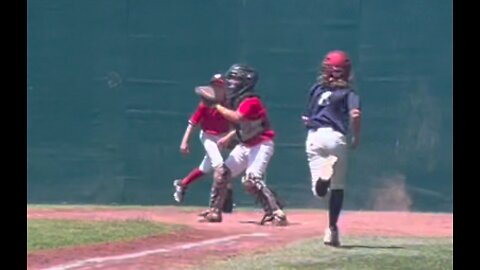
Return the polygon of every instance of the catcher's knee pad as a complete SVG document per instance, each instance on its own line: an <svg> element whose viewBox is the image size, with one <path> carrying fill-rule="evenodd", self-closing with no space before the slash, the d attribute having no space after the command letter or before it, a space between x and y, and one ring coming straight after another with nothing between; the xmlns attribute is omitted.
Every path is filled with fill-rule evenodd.
<svg viewBox="0 0 480 270"><path fill-rule="evenodd" d="M264 182L263 181L263 177L257 177L255 176L251 173L248 174L242 178L242 183L246 191L251 194L255 195L262 190L265 186Z"/></svg>
<svg viewBox="0 0 480 270"><path fill-rule="evenodd" d="M272 198L275 200L275 204L277 205L279 209L283 209L284 207L284 203L280 200L279 199L277 193L274 191L269 187L267 187L262 177L256 177L252 174L250 174L242 178L242 184L243 184L246 191L251 194L257 197L257 201L258 200L259 192L260 194L264 193L269 199ZM277 208L276 206L273 208Z"/></svg>
<svg viewBox="0 0 480 270"><path fill-rule="evenodd" d="M257 177L252 174L249 174L242 178L242 183L246 191L255 197L257 202L259 202L267 215L271 214L272 212L277 210L281 208L281 207L276 196L265 184L262 177Z"/></svg>
<svg viewBox="0 0 480 270"><path fill-rule="evenodd" d="M226 187L231 177L231 173L230 169L226 166L225 165L221 165L221 166L216 167L214 171L214 181L216 184L217 185L224 186Z"/></svg>

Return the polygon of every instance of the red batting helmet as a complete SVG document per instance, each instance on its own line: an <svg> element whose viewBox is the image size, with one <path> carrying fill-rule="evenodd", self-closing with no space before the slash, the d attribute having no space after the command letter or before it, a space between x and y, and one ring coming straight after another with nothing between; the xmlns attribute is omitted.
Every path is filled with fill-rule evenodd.
<svg viewBox="0 0 480 270"><path fill-rule="evenodd" d="M327 77L331 80L339 79L348 80L350 74L351 66L351 62L348 56L344 51L339 50L335 50L328 53L325 57L322 64L323 68L323 71Z"/></svg>

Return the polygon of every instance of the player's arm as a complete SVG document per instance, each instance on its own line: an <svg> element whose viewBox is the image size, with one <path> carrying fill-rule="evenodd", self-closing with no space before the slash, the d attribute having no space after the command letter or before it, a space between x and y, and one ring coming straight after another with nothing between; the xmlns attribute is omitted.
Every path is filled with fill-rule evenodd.
<svg viewBox="0 0 480 270"><path fill-rule="evenodd" d="M227 120L231 122L236 124L240 123L243 119L243 115L238 111L232 110L227 108L220 104L216 104L215 107L220 114Z"/></svg>
<svg viewBox="0 0 480 270"><path fill-rule="evenodd" d="M200 103L197 109L189 120L188 123L187 127L183 136L180 147L180 151L184 154L188 154L190 152L189 150L189 146L188 144L191 136L195 128L202 119L204 114L205 108L205 106L201 103Z"/></svg>
<svg viewBox="0 0 480 270"><path fill-rule="evenodd" d="M236 134L236 130L235 129L231 129L233 130L229 131L229 133L222 138L225 138L226 140L230 140L234 138Z"/></svg>
<svg viewBox="0 0 480 270"><path fill-rule="evenodd" d="M353 92L349 94L348 99L348 103L350 118L352 129L352 147L354 148L358 146L360 140L361 126L361 115L360 102L359 98L357 94Z"/></svg>
<svg viewBox="0 0 480 270"><path fill-rule="evenodd" d="M236 131L234 130L232 130L229 132L224 136L218 140L217 145L221 148L228 148L229 145L235 137L236 135Z"/></svg>
<svg viewBox="0 0 480 270"><path fill-rule="evenodd" d="M352 109L350 112L351 119L353 132L352 146L355 148L359 144L361 129L361 113L360 109Z"/></svg>
<svg viewBox="0 0 480 270"><path fill-rule="evenodd" d="M310 119L310 116L312 113L314 102L313 98L315 91L317 88L317 84L315 84L310 90L308 95L307 100L306 106L302 115L301 118L304 124L307 124Z"/></svg>
<svg viewBox="0 0 480 270"><path fill-rule="evenodd" d="M196 127L197 126L189 121L183 137L182 139L182 143L188 143L190 139L191 135Z"/></svg>

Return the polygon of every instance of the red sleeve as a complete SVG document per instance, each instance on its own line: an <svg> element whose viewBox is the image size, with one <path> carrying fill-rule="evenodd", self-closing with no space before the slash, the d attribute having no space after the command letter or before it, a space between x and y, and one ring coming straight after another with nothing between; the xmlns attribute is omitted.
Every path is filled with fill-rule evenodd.
<svg viewBox="0 0 480 270"><path fill-rule="evenodd" d="M240 115L246 118L255 118L259 113L262 109L262 104L261 104L259 99L257 98L246 98L239 106L238 111Z"/></svg>
<svg viewBox="0 0 480 270"><path fill-rule="evenodd" d="M190 123L194 125L197 125L202 119L205 114L207 107L202 103L204 102L200 102L196 110L193 114L189 120Z"/></svg>

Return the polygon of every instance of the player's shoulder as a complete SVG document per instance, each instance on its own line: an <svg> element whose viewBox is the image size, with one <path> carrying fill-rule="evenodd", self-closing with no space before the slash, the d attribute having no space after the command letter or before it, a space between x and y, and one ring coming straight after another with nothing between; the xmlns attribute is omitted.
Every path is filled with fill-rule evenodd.
<svg viewBox="0 0 480 270"><path fill-rule="evenodd" d="M350 95L354 96L358 96L358 94L356 90L357 89L355 89L351 87L350 87L346 89L346 94L350 96Z"/></svg>
<svg viewBox="0 0 480 270"><path fill-rule="evenodd" d="M247 102L261 102L261 98L257 95L251 95L253 96L244 97L246 98L242 101Z"/></svg>
<svg viewBox="0 0 480 270"><path fill-rule="evenodd" d="M260 104L262 103L261 98L259 95L253 94L244 98L241 103L248 104Z"/></svg>
<svg viewBox="0 0 480 270"><path fill-rule="evenodd" d="M261 99L258 95L254 95L246 97L240 102L239 107L246 108L264 108L264 106Z"/></svg>
<svg viewBox="0 0 480 270"><path fill-rule="evenodd" d="M310 87L309 92L311 94L317 91L317 90L321 90L323 89L320 83L316 82Z"/></svg>
<svg viewBox="0 0 480 270"><path fill-rule="evenodd" d="M202 101L200 101L197 105L196 110L199 111L203 111L209 107Z"/></svg>

